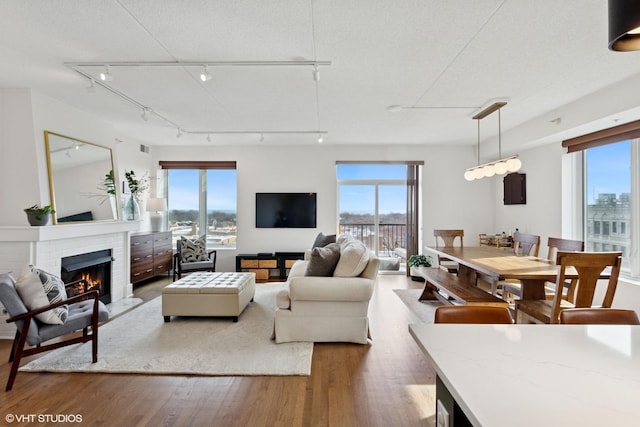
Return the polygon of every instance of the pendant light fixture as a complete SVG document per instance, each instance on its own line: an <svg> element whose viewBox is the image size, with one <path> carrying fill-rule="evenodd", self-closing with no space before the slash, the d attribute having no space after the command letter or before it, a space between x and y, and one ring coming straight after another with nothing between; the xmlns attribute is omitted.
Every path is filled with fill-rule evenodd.
<svg viewBox="0 0 640 427"><path fill-rule="evenodd" d="M632 0L608 0L608 7L609 33L609 49L615 51L631 51L640 50L640 2Z"/></svg>
<svg viewBox="0 0 640 427"><path fill-rule="evenodd" d="M464 178L468 181L472 181L477 179L481 179L485 177L491 177L495 175L502 175L508 172L517 172L521 167L521 162L517 155L505 158L502 158L501 151L501 120L500 109L508 103L504 101L498 101L490 105L472 117L475 120L477 120L477 145L478 165L473 167L467 168L464 174ZM498 111L498 131L499 153L499 160L486 163L480 165L480 120L496 111Z"/></svg>

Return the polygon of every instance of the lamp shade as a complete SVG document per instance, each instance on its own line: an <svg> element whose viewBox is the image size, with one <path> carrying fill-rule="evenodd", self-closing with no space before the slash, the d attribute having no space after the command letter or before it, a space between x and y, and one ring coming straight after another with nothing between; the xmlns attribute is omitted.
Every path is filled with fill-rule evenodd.
<svg viewBox="0 0 640 427"><path fill-rule="evenodd" d="M167 204L166 199L162 198L149 198L147 201L146 206L146 210L149 212L162 212L167 210Z"/></svg>
<svg viewBox="0 0 640 427"><path fill-rule="evenodd" d="M629 51L640 50L640 3L633 0L609 0L608 5L609 33L609 49L615 51Z"/></svg>

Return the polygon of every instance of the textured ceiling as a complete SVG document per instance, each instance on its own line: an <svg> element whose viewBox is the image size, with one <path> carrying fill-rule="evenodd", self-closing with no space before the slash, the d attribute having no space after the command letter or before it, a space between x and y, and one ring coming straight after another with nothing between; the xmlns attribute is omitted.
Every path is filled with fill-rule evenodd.
<svg viewBox="0 0 640 427"><path fill-rule="evenodd" d="M33 89L115 123L120 136L158 145L256 144L265 131L263 144L316 144L316 134L269 134L278 131L326 131L325 144L476 144L476 123L470 118L493 98L507 99L510 103L501 110L503 132L640 72L640 53L615 53L607 50L607 3L603 0L472 0L306 0L162 1L156 0L29 0L0 2L0 87ZM331 61L331 65L321 66L319 83L312 78L313 66L211 66L212 80L203 83L198 79L203 67L111 67L114 80L105 84L170 120L170 124L155 116L144 122L141 109L100 87L92 95L85 91L90 82L65 64L160 61L294 61L299 60ZM492 116L483 127L483 139L498 133ZM96 79L103 66L78 67ZM207 132L257 131L251 135L212 134L207 142ZM393 105L408 107L395 112L387 111ZM178 140L176 125L185 130Z"/></svg>

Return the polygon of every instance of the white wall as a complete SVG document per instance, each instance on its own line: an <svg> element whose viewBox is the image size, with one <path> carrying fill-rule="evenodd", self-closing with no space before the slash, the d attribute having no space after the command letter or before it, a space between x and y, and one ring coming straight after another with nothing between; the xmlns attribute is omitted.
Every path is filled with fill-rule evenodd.
<svg viewBox="0 0 640 427"><path fill-rule="evenodd" d="M422 213L424 245L433 244L432 228L464 228L473 240L481 230L485 230L493 222L493 206L490 202L492 189L486 182L471 186L463 179L464 165L475 163L473 151L468 148L453 147L379 146L363 146L333 147L327 144L301 147L273 146L230 147L226 146L202 147L173 147L155 146L152 151L155 165L159 160L237 160L238 180L238 224L237 251L218 251L218 263L220 271L231 271L235 269L235 254L244 253L287 251L303 251L310 246L318 232L332 233L338 228L336 170L336 161L360 160L381 161L423 160L425 164L423 174L424 195ZM318 225L316 229L255 229L255 192L316 192L318 196Z"/></svg>

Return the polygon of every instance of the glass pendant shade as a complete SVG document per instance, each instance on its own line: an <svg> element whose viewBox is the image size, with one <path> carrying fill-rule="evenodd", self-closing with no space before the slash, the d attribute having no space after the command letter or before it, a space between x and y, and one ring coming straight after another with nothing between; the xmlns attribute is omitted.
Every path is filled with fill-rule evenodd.
<svg viewBox="0 0 640 427"><path fill-rule="evenodd" d="M484 173L482 168L477 168L473 170L473 172L475 179L480 179L484 178Z"/></svg>
<svg viewBox="0 0 640 427"><path fill-rule="evenodd" d="M475 175L473 171L471 170L467 170L466 172L465 170L464 176L465 180L469 181L473 181L475 179Z"/></svg>
<svg viewBox="0 0 640 427"><path fill-rule="evenodd" d="M511 158L513 159L509 159L506 163L507 169L510 172L514 172L519 171L522 165L521 161L517 158Z"/></svg>
<svg viewBox="0 0 640 427"><path fill-rule="evenodd" d="M495 175L495 169L493 165L488 165L484 167L483 168L483 172L485 177L491 177Z"/></svg>
<svg viewBox="0 0 640 427"><path fill-rule="evenodd" d="M497 163L494 166L495 173L498 175L502 175L506 173L507 171L507 165L505 162L501 161Z"/></svg>

